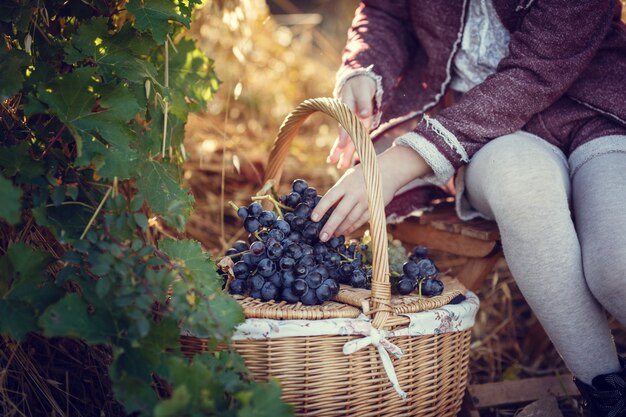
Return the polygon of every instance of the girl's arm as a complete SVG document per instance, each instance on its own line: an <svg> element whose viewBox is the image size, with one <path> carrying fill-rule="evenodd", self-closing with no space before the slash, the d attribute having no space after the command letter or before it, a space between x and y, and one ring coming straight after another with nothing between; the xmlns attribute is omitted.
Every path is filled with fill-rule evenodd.
<svg viewBox="0 0 626 417"><path fill-rule="evenodd" d="M520 130L535 115L548 107L565 94L585 70L595 55L612 24L618 7L617 0L546 0L535 2L523 20L520 29L512 34L509 49L509 55L500 62L496 72L479 85L468 92L454 105L440 112L435 119L424 118L415 130L398 139L398 143L412 147L419 152L426 142L438 150L438 157L426 156L429 161L433 160L437 162L433 167L439 183L446 183L458 167L469 161L473 154L491 139Z"/></svg>
<svg viewBox="0 0 626 417"><path fill-rule="evenodd" d="M344 85L350 78L360 75L366 75L376 82L374 112L370 129L375 129L380 119L380 109L384 102L386 91L390 91L406 66L417 46L417 42L411 30L411 24L408 18L409 12L406 0L366 0L361 2L348 33L348 39L342 55L342 64L337 73L337 79L334 93L335 97L341 97Z"/></svg>

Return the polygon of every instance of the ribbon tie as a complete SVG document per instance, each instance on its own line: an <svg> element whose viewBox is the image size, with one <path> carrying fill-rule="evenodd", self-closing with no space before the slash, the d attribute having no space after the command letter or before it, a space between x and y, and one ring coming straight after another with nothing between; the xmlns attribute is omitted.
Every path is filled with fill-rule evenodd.
<svg viewBox="0 0 626 417"><path fill-rule="evenodd" d="M372 326L371 321L357 321L349 334L356 334L365 336L363 338L352 340L344 344L343 349L343 353L347 355L351 354L370 345L376 347L379 353L382 363L390 382L395 390L402 399L406 400L407 394L401 388L392 362L389 353L400 359L403 355L402 350L397 346L389 341L388 338L398 335L405 332L401 331L396 332L376 329Z"/></svg>

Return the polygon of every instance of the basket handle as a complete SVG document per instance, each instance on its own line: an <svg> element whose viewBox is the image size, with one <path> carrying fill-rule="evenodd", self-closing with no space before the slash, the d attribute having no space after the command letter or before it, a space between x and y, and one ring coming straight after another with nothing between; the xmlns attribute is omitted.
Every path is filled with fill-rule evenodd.
<svg viewBox="0 0 626 417"><path fill-rule="evenodd" d="M317 111L327 114L339 122L351 137L362 164L368 198L370 218L371 243L373 256L372 265L371 301L374 314L372 325L377 328L382 328L391 312L388 255L386 225L382 189L382 185L375 152L369 134L361 122L348 106L338 100L330 98L315 98L304 101L291 112L284 120L274 141L269 157L265 177L265 182L272 179L277 186L282 174L284 163L292 141L307 118Z"/></svg>

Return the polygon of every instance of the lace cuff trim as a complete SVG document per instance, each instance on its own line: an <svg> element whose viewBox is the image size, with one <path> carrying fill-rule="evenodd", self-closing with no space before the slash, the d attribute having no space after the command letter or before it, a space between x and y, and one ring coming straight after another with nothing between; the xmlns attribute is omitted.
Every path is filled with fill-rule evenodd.
<svg viewBox="0 0 626 417"><path fill-rule="evenodd" d="M451 163L445 157L435 146L423 137L413 132L410 132L397 138L394 142L395 145L405 146L410 148L417 152L433 170L433 174L423 177L424 180L433 184L440 186L445 186L450 178L454 175L455 170Z"/></svg>

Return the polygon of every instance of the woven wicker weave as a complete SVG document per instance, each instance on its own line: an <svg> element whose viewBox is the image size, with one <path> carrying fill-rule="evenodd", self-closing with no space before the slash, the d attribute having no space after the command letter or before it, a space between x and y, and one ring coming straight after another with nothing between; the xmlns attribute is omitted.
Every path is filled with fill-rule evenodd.
<svg viewBox="0 0 626 417"><path fill-rule="evenodd" d="M342 346L356 336L308 336L235 341L233 345L243 357L255 380L264 381L271 377L278 378L283 388L283 399L294 406L297 416L355 416L362 417L377 416L452 417L458 413L466 384L470 336L470 330L444 334L390 338L390 341L400 347L405 355L400 359L392 359L401 388L408 394L406 401L402 400L390 385L376 348L369 346L350 355L343 355ZM308 116L317 111L325 113L337 120L352 137L363 168L369 202L371 243L373 258L372 291L343 289L336 300L342 302L328 302L321 306L287 305L283 303L262 303L255 299L239 297L247 317L279 319L297 319L352 318L363 312L371 315L373 327L391 329L408 324L408 318L399 314L435 308L447 303L453 297L464 292L464 288L455 280L446 280L446 294L438 299L419 299L415 295L391 298L388 270L386 227L380 177L375 152L365 128L347 106L335 99L319 98L305 101L286 118L275 140L269 159L265 180L273 179L278 184L291 142ZM182 337L182 349L190 355L207 349L206 341L192 337Z"/></svg>

